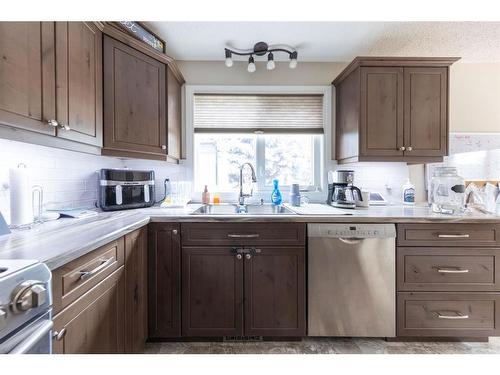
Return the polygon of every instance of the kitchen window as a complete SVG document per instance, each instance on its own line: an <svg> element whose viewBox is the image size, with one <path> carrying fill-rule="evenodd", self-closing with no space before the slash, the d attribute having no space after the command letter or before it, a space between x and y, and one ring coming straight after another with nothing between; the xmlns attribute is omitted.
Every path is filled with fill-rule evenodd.
<svg viewBox="0 0 500 375"><path fill-rule="evenodd" d="M194 161L195 191L201 191L206 184L212 191L223 192L237 191L239 179L239 166L248 161L256 167L258 190L264 191L271 188L273 179L277 178L283 187L289 186L293 183L299 183L302 189L315 190L321 188L321 163L323 139L323 95L318 94L282 95L244 94L195 94L193 102L194 150Z"/></svg>

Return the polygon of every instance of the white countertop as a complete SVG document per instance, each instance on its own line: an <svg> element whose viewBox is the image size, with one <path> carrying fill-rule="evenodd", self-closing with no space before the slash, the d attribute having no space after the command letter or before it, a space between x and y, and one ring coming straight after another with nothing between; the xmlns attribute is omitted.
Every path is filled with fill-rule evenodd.
<svg viewBox="0 0 500 375"><path fill-rule="evenodd" d="M478 213L453 216L433 213L427 206L382 206L341 211L348 211L349 215L314 214L318 209L303 207L300 214L292 215L265 215L261 216L244 214L224 215L191 215L200 205L189 205L184 209L176 209L155 207L151 208L110 212L100 212L97 216L83 219L75 219L65 218L37 225L33 228L28 230L15 230L11 234L0 236L0 265L2 259L36 259L46 263L50 268L54 269L126 234L146 225L150 222L237 222L258 221L281 222L285 221L302 222L351 222L418 223L440 222L447 223L500 223L500 217L495 215L489 215Z"/></svg>

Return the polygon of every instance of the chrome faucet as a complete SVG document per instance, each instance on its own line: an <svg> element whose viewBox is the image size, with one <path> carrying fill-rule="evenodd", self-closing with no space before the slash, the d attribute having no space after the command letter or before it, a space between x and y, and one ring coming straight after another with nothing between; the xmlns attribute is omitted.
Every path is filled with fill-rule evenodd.
<svg viewBox="0 0 500 375"><path fill-rule="evenodd" d="M247 162L248 163L245 163L240 166L239 187L239 198L238 200L239 206L244 206L244 202L246 197L251 197L253 194L253 188L250 193L251 194L244 194L243 191L243 170L245 166L249 166L251 170L252 176L251 175L252 181L253 183L257 182L257 180L254 167L253 168L252 164Z"/></svg>

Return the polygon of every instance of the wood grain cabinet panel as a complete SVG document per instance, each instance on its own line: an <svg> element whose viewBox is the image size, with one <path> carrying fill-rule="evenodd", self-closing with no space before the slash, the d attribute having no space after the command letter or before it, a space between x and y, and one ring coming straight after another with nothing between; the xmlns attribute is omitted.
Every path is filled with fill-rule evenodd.
<svg viewBox="0 0 500 375"><path fill-rule="evenodd" d="M66 130L60 126L57 132L59 137L97 146L102 148L102 32L93 22L56 22L56 74L57 96L57 121L63 125L68 125L70 129Z"/></svg>
<svg viewBox="0 0 500 375"><path fill-rule="evenodd" d="M194 246L249 245L282 246L305 246L305 225L302 223L261 223L184 223L182 227L183 246Z"/></svg>
<svg viewBox="0 0 500 375"><path fill-rule="evenodd" d="M243 334L243 260L238 258L230 247L182 247L182 332L183 336L197 336L201 337L220 336L239 336Z"/></svg>
<svg viewBox="0 0 500 375"><path fill-rule="evenodd" d="M245 334L252 336L305 336L306 332L305 327L305 249L300 247L262 247L251 253L249 258L245 257Z"/></svg>
<svg viewBox="0 0 500 375"><path fill-rule="evenodd" d="M500 291L500 249L478 248L472 247L468 248L444 247L397 247L397 290L418 291Z"/></svg>
<svg viewBox="0 0 500 375"><path fill-rule="evenodd" d="M341 163L364 161L399 161L416 163L441 161L448 152L448 136L449 66L459 58L379 57L358 57L332 82L336 89L336 153L331 156Z"/></svg>
<svg viewBox="0 0 500 375"><path fill-rule="evenodd" d="M397 242L398 246L454 246L465 247L472 246L476 247L481 246L489 246L500 247L500 224L401 224L397 226Z"/></svg>
<svg viewBox="0 0 500 375"><path fill-rule="evenodd" d="M449 337L480 337L497 336L500 332L500 293L462 293L458 292L448 293L436 292L432 293L412 292L398 292L397 303L398 314L397 336L428 337L442 336Z"/></svg>
<svg viewBox="0 0 500 375"><path fill-rule="evenodd" d="M166 160L167 150L167 130L166 65L112 38L104 36L104 143L103 154L151 159Z"/></svg>
<svg viewBox="0 0 500 375"><path fill-rule="evenodd" d="M53 351L57 354L114 354L124 353L124 313L125 309L124 300L124 280L123 266L82 296L67 308L54 317L54 331L58 333L64 332L59 340L54 340Z"/></svg>
<svg viewBox="0 0 500 375"><path fill-rule="evenodd" d="M181 261L180 238L180 228L179 224L173 223L150 223L148 230L148 286L149 304L148 308L149 334L149 338L158 338L179 337L181 333Z"/></svg>
<svg viewBox="0 0 500 375"><path fill-rule="evenodd" d="M361 130L361 154L365 156L403 156L403 151L399 149L403 144L403 68L399 67L363 67L361 70L361 118L360 122Z"/></svg>
<svg viewBox="0 0 500 375"><path fill-rule="evenodd" d="M182 118L181 95L182 84L178 79L170 67L167 66L167 108L168 128L168 132L167 136L168 140L168 145L167 149L169 157L178 160L181 158L181 148Z"/></svg>
<svg viewBox="0 0 500 375"><path fill-rule="evenodd" d="M86 292L101 282L124 264L124 242L123 238L119 238L58 268L53 273L53 313L55 314L71 304Z"/></svg>
<svg viewBox="0 0 500 375"><path fill-rule="evenodd" d="M408 67L404 69L404 86L405 92L404 117L405 139L404 144L406 147L405 155L412 156L442 156L447 154L448 148L447 101L448 96L447 91L448 69L427 67L423 68L414 68Z"/></svg>
<svg viewBox="0 0 500 375"><path fill-rule="evenodd" d="M147 276L147 228L144 227L126 235L125 238L125 338L125 351L128 353L137 353L141 352L148 336L148 320L147 313L148 299Z"/></svg>
<svg viewBox="0 0 500 375"><path fill-rule="evenodd" d="M0 22L0 124L32 131L49 135L55 135L55 127L48 125L48 120L55 119L55 51L54 22Z"/></svg>

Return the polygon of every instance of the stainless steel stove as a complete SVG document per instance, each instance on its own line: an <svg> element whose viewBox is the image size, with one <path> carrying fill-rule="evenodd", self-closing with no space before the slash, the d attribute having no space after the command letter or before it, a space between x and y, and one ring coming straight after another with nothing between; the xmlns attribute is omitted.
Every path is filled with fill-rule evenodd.
<svg viewBox="0 0 500 375"><path fill-rule="evenodd" d="M0 260L0 354L8 353L12 354L33 353L50 354L52 350L52 330L53 326L51 312L52 301L51 288L51 272L45 264L31 260Z"/></svg>

